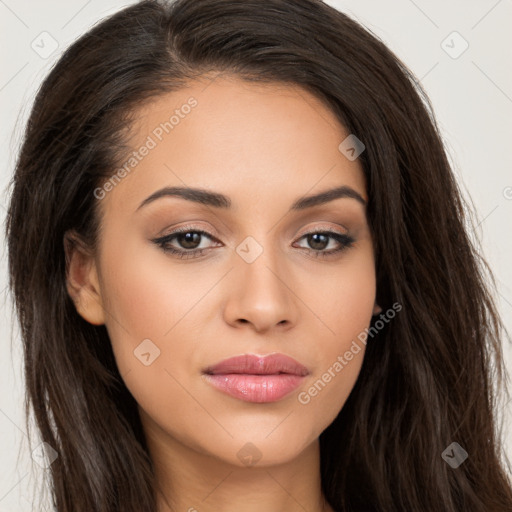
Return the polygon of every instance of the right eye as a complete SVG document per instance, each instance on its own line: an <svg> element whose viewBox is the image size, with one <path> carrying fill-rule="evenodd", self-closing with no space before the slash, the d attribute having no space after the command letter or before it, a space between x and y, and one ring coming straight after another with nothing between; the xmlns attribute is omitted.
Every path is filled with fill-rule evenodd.
<svg viewBox="0 0 512 512"><path fill-rule="evenodd" d="M204 254L209 249L213 247L201 247L202 238L207 238L211 240L216 240L211 234L203 230L193 229L189 227L185 227L177 230L162 237L153 240L154 243L161 247L164 252L169 253L177 257L188 259L198 257ZM179 246L173 245L175 239Z"/></svg>

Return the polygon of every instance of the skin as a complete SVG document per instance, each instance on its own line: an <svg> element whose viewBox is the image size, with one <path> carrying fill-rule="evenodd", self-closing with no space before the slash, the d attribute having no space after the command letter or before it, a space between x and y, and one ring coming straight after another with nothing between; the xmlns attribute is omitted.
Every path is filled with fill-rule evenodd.
<svg viewBox="0 0 512 512"><path fill-rule="evenodd" d="M280 84L256 84L221 75L212 81L205 78L143 106L132 129L130 143L136 151L156 127L193 96L199 103L100 201L101 235L96 252L72 248L67 287L84 319L95 325L106 324L122 379L137 401L160 488L158 511L330 511L321 494L318 437L339 413L358 377L364 355L364 346L308 404L299 403L298 394L308 390L348 349L381 308L375 303L376 289L374 253L364 205L352 198L341 198L301 211L288 211L296 199L346 184L367 200L364 176L359 161L349 161L337 148L349 134L320 100L299 87ZM276 352L288 354L310 370L301 387L277 403L247 403L219 391L203 380L202 369L229 357L249 353L263 355ZM201 238L200 248L209 248L198 258L180 259L168 253L151 240L184 226L209 232L215 239ZM191 186L221 193L231 198L231 209L208 207L177 197L162 197L140 208L141 201L166 186ZM355 240L352 246L329 257L315 257L315 246L303 235L317 228L351 235ZM145 338L159 348L161 354L147 367L133 353ZM264 251L250 264L234 250L250 235ZM243 447L261 458L251 465L236 455ZM339 243L329 237L319 252L339 248ZM175 238L171 246L187 251Z"/></svg>

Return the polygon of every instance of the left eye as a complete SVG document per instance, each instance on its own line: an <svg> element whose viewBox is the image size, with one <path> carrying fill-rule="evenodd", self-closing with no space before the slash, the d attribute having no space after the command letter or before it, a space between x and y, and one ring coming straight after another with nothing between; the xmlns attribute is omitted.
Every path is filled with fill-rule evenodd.
<svg viewBox="0 0 512 512"><path fill-rule="evenodd" d="M336 249L336 244L343 244L348 245L349 241L347 235L343 235L336 232L313 232L302 236L301 239L305 239L306 243L313 249L316 251L322 251L328 248L330 242L334 242L334 249ZM328 252L332 252L333 247L331 247ZM307 249L309 247L304 247Z"/></svg>
<svg viewBox="0 0 512 512"><path fill-rule="evenodd" d="M202 238L206 238L213 241L218 241L213 235L201 230L183 229L153 240L158 245L167 253L169 253L179 258L194 258L200 256L207 250L213 248L212 246L201 247ZM352 246L355 240L351 236L332 231L318 231L304 234L298 240L304 240L310 247L298 246L298 247L314 254L315 257L327 257L333 254L338 253ZM172 244L175 239L179 246L179 248ZM334 242L334 247L328 247Z"/></svg>

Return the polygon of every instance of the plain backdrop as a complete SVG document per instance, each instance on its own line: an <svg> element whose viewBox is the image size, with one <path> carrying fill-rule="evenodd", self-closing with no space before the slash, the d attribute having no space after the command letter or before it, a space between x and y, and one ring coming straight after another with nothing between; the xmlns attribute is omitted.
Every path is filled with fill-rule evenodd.
<svg viewBox="0 0 512 512"><path fill-rule="evenodd" d="M510 66L512 47L512 2L508 0L458 0L454 1L396 0L383 2L376 0L329 0L330 4L358 20L384 41L413 72L426 90L432 102L455 171L464 194L472 198L477 214L474 238L481 241L485 256L494 272L499 288L496 298L508 330L512 333L512 242L511 237L512 199L512 75ZM0 82L1 123L0 128L0 211L3 222L7 200L5 191L11 175L23 128L37 88L63 50L96 22L132 2L117 0L47 0L43 2L20 0L0 0L1 67ZM0 512L32 512L32 492L45 472L32 462L23 416L24 387L19 336L6 288L7 283L5 242L2 229L2 252L0 264L0 476ZM510 402L503 411L506 420L507 452L512 459L512 415ZM505 352L509 375L512 371L512 352L506 343Z"/></svg>

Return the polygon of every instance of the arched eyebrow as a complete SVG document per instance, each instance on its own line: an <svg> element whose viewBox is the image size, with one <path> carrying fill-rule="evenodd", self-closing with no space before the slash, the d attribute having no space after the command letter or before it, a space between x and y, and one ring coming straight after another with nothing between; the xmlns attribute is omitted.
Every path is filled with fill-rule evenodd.
<svg viewBox="0 0 512 512"><path fill-rule="evenodd" d="M148 204L157 200L163 197L177 197L211 207L218 208L229 209L232 203L230 198L225 195L220 193L198 188L184 187L165 187L155 192L148 197L138 206L137 210ZM300 211L312 207L324 204L340 198L349 198L357 201L366 207L367 201L357 191L348 186L341 186L336 188L324 191L317 194L298 198L290 207L290 211Z"/></svg>

